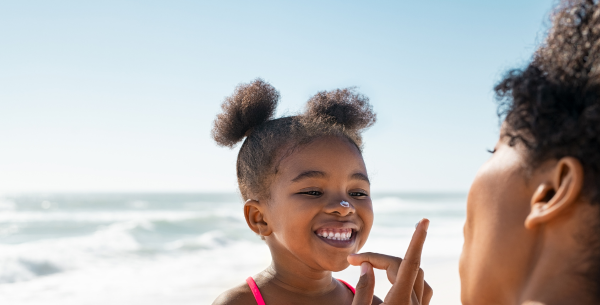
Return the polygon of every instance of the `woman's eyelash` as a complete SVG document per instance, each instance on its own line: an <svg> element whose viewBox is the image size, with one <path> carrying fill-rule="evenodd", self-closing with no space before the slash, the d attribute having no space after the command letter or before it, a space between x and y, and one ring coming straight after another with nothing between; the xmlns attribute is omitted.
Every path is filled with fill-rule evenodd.
<svg viewBox="0 0 600 305"><path fill-rule="evenodd" d="M488 152L492 154L496 152L496 149L495 148L491 150L489 149L487 149L487 153Z"/></svg>
<svg viewBox="0 0 600 305"><path fill-rule="evenodd" d="M366 193L360 192L350 192L349 195L353 197L357 197L368 196Z"/></svg>

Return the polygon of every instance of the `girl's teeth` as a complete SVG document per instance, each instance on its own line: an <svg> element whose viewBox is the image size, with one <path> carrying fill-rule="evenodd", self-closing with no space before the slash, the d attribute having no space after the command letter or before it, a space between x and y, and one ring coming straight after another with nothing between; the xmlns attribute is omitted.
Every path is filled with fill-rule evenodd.
<svg viewBox="0 0 600 305"><path fill-rule="evenodd" d="M339 232L327 231L323 231L316 234L324 238L336 240L348 240L352 237L352 232Z"/></svg>

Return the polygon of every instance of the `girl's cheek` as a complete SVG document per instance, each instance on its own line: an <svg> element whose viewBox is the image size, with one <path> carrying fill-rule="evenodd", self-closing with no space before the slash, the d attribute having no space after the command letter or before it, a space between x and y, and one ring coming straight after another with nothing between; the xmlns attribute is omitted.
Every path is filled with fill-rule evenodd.
<svg viewBox="0 0 600 305"><path fill-rule="evenodd" d="M365 208L362 214L364 215L360 217L362 218L362 219L366 228L370 229L372 226L374 218L374 214L372 204L372 202L369 202L369 203L365 205Z"/></svg>

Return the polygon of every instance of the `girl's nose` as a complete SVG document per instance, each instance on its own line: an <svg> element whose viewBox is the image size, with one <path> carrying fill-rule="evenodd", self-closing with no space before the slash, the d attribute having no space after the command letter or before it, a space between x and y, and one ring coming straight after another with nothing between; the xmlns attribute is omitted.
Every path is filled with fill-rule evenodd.
<svg viewBox="0 0 600 305"><path fill-rule="evenodd" d="M335 200L329 203L326 207L326 212L330 214L335 214L341 216L346 216L355 212L355 209L351 202L344 200L346 199L338 199L340 200Z"/></svg>

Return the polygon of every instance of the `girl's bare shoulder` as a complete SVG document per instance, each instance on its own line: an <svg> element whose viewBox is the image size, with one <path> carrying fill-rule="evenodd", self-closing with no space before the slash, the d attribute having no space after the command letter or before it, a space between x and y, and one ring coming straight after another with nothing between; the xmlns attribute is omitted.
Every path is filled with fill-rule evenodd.
<svg viewBox="0 0 600 305"><path fill-rule="evenodd" d="M237 286L224 292L220 295L215 300L211 305L256 305L256 301L248 285L245 283Z"/></svg>
<svg viewBox="0 0 600 305"><path fill-rule="evenodd" d="M224 292L220 295L215 300L211 305L256 305L256 301L253 294L248 285L245 283L237 286ZM373 296L372 305L377 305L384 302L376 296Z"/></svg>

